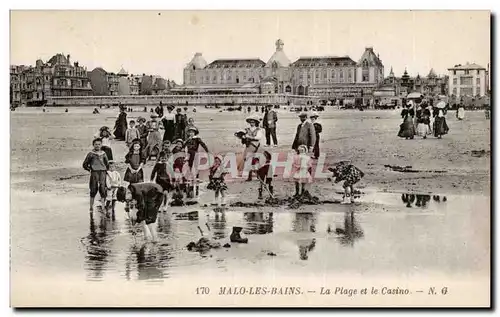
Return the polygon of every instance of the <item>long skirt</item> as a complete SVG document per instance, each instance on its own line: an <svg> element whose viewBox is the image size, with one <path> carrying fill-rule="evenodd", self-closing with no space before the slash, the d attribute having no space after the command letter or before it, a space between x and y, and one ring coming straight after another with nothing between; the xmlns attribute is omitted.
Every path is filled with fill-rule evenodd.
<svg viewBox="0 0 500 317"><path fill-rule="evenodd" d="M410 120L406 120L400 125L400 129L398 133L398 136L404 138L409 138L413 139L415 134L415 130L414 125L411 119Z"/></svg>
<svg viewBox="0 0 500 317"><path fill-rule="evenodd" d="M315 158L319 158L320 154L319 141L320 143L320 136L318 133L316 136L316 140L313 150L313 157Z"/></svg>
<svg viewBox="0 0 500 317"><path fill-rule="evenodd" d="M175 125L174 120L163 120L164 128L164 132L163 141L168 140L171 142L173 142L175 137Z"/></svg>
<svg viewBox="0 0 500 317"><path fill-rule="evenodd" d="M434 124L434 136L436 137L447 134L449 130L449 127L447 126L446 119L443 117L436 117Z"/></svg>
<svg viewBox="0 0 500 317"><path fill-rule="evenodd" d="M418 123L417 128L417 135L418 135L423 137L431 134L431 133L430 129L429 124L425 123Z"/></svg>

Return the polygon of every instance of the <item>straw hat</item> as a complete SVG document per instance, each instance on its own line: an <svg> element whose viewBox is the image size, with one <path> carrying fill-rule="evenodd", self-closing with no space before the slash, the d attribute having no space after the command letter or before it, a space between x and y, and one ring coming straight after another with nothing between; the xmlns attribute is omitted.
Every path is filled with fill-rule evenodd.
<svg viewBox="0 0 500 317"><path fill-rule="evenodd" d="M187 132L192 131L194 131L195 135L199 134L199 130L195 127L193 126L191 126L187 128Z"/></svg>
<svg viewBox="0 0 500 317"><path fill-rule="evenodd" d="M258 124L260 123L260 119L258 115L256 114L254 114L246 118L246 122L254 121L255 122Z"/></svg>
<svg viewBox="0 0 500 317"><path fill-rule="evenodd" d="M297 116L302 117L308 117L308 114L306 112L302 112Z"/></svg>
<svg viewBox="0 0 500 317"><path fill-rule="evenodd" d="M185 142L181 139L177 139L172 142L174 144L179 143L179 142L183 143Z"/></svg>
<svg viewBox="0 0 500 317"><path fill-rule="evenodd" d="M318 118L319 116L317 112L316 111L312 111L310 115L308 116L311 118L315 117Z"/></svg>

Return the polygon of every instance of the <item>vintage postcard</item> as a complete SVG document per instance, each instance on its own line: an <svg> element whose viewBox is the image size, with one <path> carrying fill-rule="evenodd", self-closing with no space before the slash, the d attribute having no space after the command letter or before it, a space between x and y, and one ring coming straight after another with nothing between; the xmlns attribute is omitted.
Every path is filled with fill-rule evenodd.
<svg viewBox="0 0 500 317"><path fill-rule="evenodd" d="M489 307L491 291L490 195L491 129L490 11L18 11L10 12L11 272L11 307Z"/></svg>

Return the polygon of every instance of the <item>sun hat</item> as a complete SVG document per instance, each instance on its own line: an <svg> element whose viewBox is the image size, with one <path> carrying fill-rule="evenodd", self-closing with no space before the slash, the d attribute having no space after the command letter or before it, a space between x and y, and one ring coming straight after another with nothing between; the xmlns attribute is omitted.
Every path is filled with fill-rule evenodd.
<svg viewBox="0 0 500 317"><path fill-rule="evenodd" d="M246 118L246 122L254 121L258 123L256 124L260 123L260 119L257 114L254 114Z"/></svg>
<svg viewBox="0 0 500 317"><path fill-rule="evenodd" d="M172 143L175 144L180 142L183 143L185 142L183 140L179 138L179 139L174 140Z"/></svg>
<svg viewBox="0 0 500 317"><path fill-rule="evenodd" d="M195 135L199 134L199 130L195 127L193 126L191 126L187 128L187 132L192 131L194 131Z"/></svg>

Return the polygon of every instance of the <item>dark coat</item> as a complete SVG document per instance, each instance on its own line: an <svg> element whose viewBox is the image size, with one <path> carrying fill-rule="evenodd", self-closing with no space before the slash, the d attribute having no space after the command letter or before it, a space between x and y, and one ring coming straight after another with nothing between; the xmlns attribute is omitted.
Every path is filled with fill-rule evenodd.
<svg viewBox="0 0 500 317"><path fill-rule="evenodd" d="M311 122L307 121L303 124L305 125L299 124L297 127L296 135L292 146L292 149L296 150L300 145L305 145L309 148L314 146L316 142L316 132L314 126Z"/></svg>

